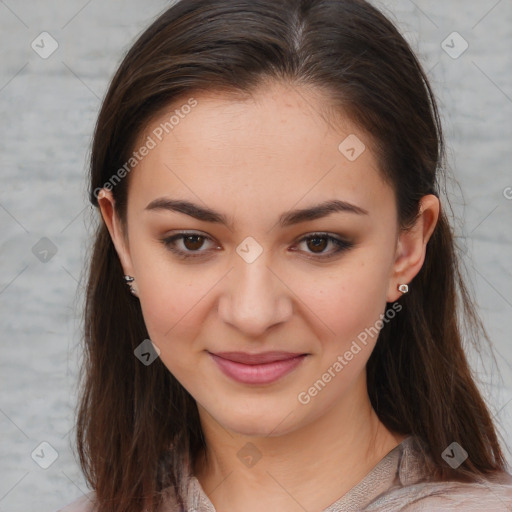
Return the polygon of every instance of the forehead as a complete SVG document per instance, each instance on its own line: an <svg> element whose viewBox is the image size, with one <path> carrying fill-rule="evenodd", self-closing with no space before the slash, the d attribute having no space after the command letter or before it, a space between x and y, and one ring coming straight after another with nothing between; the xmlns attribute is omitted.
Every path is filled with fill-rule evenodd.
<svg viewBox="0 0 512 512"><path fill-rule="evenodd" d="M169 195L206 200L221 207L228 197L235 207L264 208L272 199L291 206L301 200L308 201L323 200L338 197L351 202L369 204L379 193L393 197L393 193L382 179L369 137L341 111L335 120L327 116L327 102L321 95L305 89L275 83L260 89L247 97L239 97L224 93L203 92L184 96L154 117L139 135L135 149L148 145L152 146L130 177L130 195L142 208L157 195Z"/></svg>

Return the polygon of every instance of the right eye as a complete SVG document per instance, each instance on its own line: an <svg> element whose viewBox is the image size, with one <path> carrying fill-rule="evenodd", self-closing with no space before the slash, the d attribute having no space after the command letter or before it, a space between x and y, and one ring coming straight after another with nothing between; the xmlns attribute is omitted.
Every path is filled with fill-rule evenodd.
<svg viewBox="0 0 512 512"><path fill-rule="evenodd" d="M180 232L162 240L162 242L169 250L183 259L201 257L207 252L206 250L200 251L199 250L203 245L205 240L212 240L210 237L200 234L192 232ZM183 248L177 248L176 245L177 241L181 242ZM200 254L193 254L198 253Z"/></svg>

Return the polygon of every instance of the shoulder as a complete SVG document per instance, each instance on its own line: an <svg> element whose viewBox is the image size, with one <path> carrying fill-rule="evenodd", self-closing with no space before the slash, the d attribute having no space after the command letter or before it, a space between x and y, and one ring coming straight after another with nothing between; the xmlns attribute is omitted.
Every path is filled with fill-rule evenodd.
<svg viewBox="0 0 512 512"><path fill-rule="evenodd" d="M368 509L383 512L429 512L433 510L441 512L459 511L470 512L507 512L512 511L512 476L506 473L501 477L495 477L486 479L482 478L477 483L467 483L450 481L444 482L422 482L392 490L380 501L382 506Z"/></svg>
<svg viewBox="0 0 512 512"><path fill-rule="evenodd" d="M55 512L95 512L94 499L95 494L92 492L83 496L69 504L58 510Z"/></svg>
<svg viewBox="0 0 512 512"><path fill-rule="evenodd" d="M441 482L425 483L423 489L418 489L418 497L413 499L407 506L401 509L404 512L420 512L434 510L444 511L461 510L471 512L480 512L484 510L488 512L504 512L512 510L512 483L499 484L488 480L483 480L479 483Z"/></svg>
<svg viewBox="0 0 512 512"><path fill-rule="evenodd" d="M377 500L390 506L381 510L397 512L453 511L458 510L480 512L484 511L497 512L512 512L512 475L506 472L495 473L487 476L478 476L476 482L442 481L431 481L424 472L425 458L430 456L419 438L412 436L403 444L403 452L399 467L398 477L399 485L395 487L390 488L386 495Z"/></svg>

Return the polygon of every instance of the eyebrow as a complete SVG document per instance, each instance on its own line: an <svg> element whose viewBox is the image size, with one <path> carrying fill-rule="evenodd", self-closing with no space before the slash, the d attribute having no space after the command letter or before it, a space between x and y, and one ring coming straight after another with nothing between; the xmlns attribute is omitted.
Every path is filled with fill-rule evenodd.
<svg viewBox="0 0 512 512"><path fill-rule="evenodd" d="M281 227L286 227L300 223L325 217L331 214L341 212L362 215L368 215L368 211L360 207L341 200L330 200L308 208L291 210L280 215L278 223ZM145 210L150 211L158 211L163 210L181 213L188 215L202 221L221 224L232 228L231 223L226 215L206 207L203 207L186 200L178 200L167 197L161 197L152 201L146 206Z"/></svg>

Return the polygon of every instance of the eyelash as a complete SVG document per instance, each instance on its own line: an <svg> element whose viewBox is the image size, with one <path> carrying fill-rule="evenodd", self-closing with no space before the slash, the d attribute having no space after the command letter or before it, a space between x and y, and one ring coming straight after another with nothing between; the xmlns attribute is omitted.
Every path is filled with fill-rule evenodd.
<svg viewBox="0 0 512 512"><path fill-rule="evenodd" d="M320 253L309 253L314 255L308 258L319 260L327 260L353 247L353 243L336 238L325 233L315 233L306 236L299 240L298 244L315 239L323 239L333 243L337 247L335 251L327 255L320 255ZM202 238L208 240L212 240L210 237L196 233L190 232L181 232L161 240L166 248L182 259L190 259L203 257L203 254L193 254L196 253L204 253L208 251L185 251L175 248L175 242L179 239L184 240L182 239L192 236Z"/></svg>

